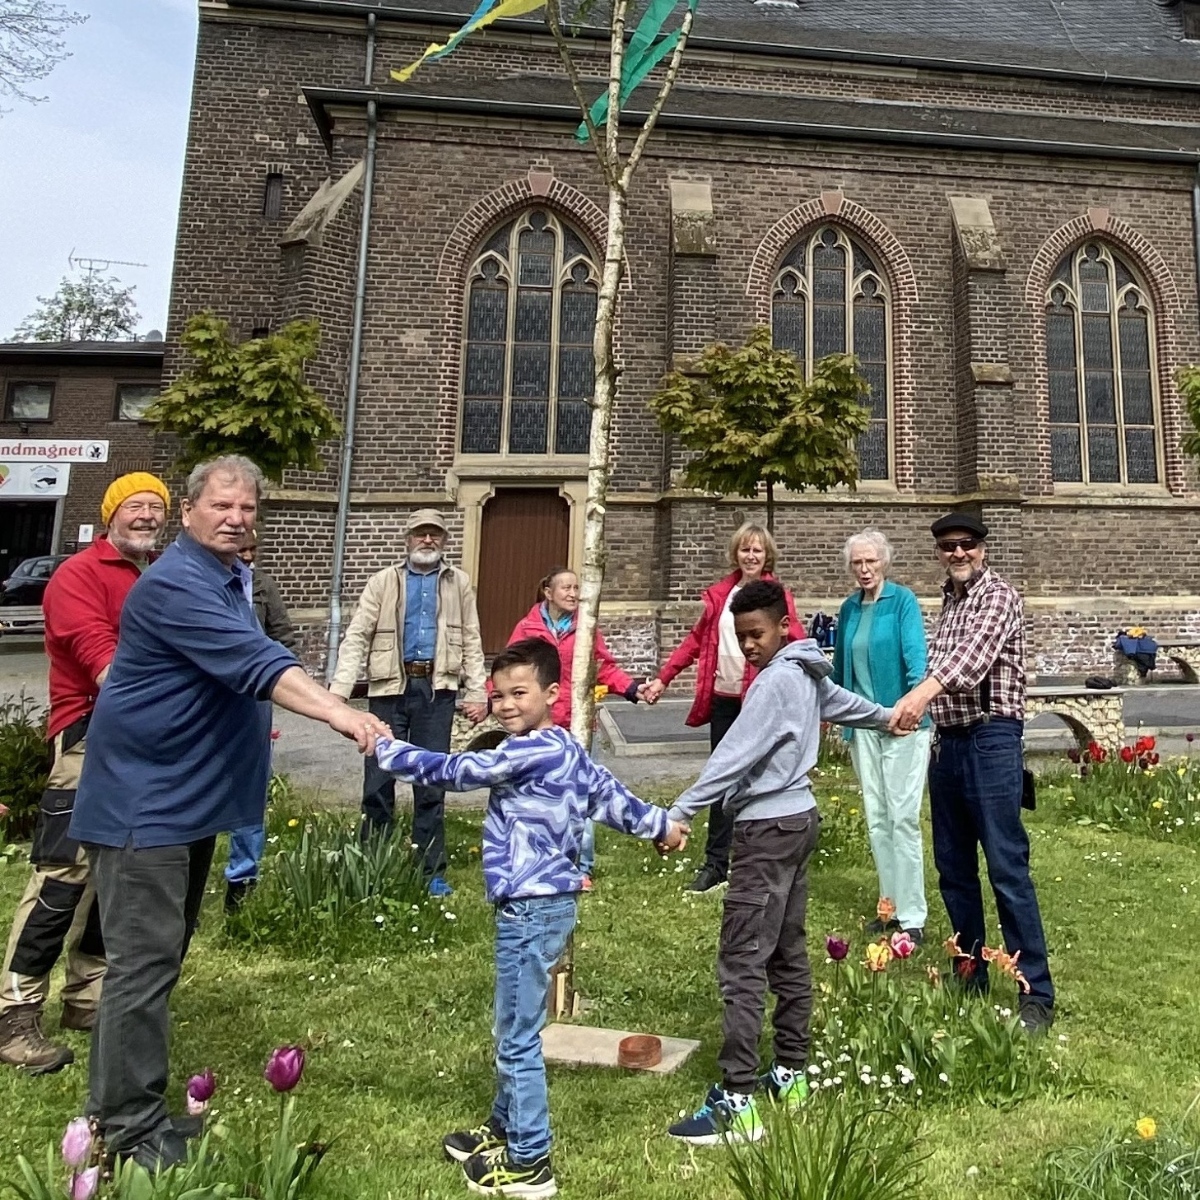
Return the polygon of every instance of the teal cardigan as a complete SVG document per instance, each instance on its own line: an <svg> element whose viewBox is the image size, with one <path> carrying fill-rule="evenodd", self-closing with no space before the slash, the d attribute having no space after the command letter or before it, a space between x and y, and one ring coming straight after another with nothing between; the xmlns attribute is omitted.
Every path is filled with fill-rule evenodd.
<svg viewBox="0 0 1200 1200"><path fill-rule="evenodd" d="M924 623L915 594L909 589L890 581L886 580L876 603L868 648L872 684L875 702L890 707L926 677L927 656ZM832 677L834 682L852 691L857 691L853 677L852 646L862 612L862 593L859 589L845 600L839 611ZM926 717L921 727L928 727L930 721Z"/></svg>

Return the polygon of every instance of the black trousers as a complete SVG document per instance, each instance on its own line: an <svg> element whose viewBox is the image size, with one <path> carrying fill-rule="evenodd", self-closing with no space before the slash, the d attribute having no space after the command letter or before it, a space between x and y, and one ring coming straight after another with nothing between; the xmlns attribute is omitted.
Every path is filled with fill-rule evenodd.
<svg viewBox="0 0 1200 1200"><path fill-rule="evenodd" d="M197 922L216 839L208 838L188 845L149 848L86 846L105 935L108 963L91 1049L87 1114L96 1118L109 1150L127 1150L168 1130L169 1116L165 1100L169 1066L169 997L180 975L181 964Z"/></svg>
<svg viewBox="0 0 1200 1200"><path fill-rule="evenodd" d="M759 1070L759 1049L768 987L777 997L773 1017L775 1062L801 1072L807 1064L812 999L811 972L806 943L807 865L819 837L819 818L815 808L797 815L734 822L731 882L725 900L717 963L718 982L724 1002L723 1043L718 1059L725 1089L750 1094L756 1089Z"/></svg>
<svg viewBox="0 0 1200 1200"><path fill-rule="evenodd" d="M726 813L723 804L719 801L708 808L708 822L705 849L705 863L717 869L723 878L728 876L733 823ZM741 699L716 694L713 698L710 720L710 752L716 749L735 721L741 710Z"/></svg>

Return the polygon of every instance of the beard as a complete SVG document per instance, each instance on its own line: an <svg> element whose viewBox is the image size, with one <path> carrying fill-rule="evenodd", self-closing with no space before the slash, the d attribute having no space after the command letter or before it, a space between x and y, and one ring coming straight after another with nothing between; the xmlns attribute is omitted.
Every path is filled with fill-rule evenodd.
<svg viewBox="0 0 1200 1200"><path fill-rule="evenodd" d="M121 554L137 557L145 556L156 548L159 538L159 530L130 529L123 535L117 534L110 530L108 536L110 542Z"/></svg>
<svg viewBox="0 0 1200 1200"><path fill-rule="evenodd" d="M414 549L408 553L409 562L415 566L423 568L431 568L438 565L441 561L443 552L439 549Z"/></svg>

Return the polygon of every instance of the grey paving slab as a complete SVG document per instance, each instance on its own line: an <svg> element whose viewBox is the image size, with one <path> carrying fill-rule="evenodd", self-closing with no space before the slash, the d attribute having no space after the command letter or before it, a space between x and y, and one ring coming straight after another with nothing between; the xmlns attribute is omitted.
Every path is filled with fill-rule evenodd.
<svg viewBox="0 0 1200 1200"><path fill-rule="evenodd" d="M547 1060L579 1066L593 1066L618 1067L618 1048L622 1039L634 1035L631 1031L557 1023L547 1024L541 1033L544 1056ZM656 1066L641 1069L657 1074L673 1073L700 1047L700 1041L659 1036L662 1046L662 1059Z"/></svg>

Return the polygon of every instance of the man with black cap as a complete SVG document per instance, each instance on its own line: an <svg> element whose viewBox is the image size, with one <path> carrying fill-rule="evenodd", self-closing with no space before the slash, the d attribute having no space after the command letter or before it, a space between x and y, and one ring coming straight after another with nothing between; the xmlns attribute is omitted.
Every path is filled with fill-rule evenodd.
<svg viewBox="0 0 1200 1200"><path fill-rule="evenodd" d="M464 715L477 724L487 716L484 657L475 594L467 575L444 560L444 550L448 529L441 514L432 508L413 511L405 526L406 560L376 573L368 581L339 651L331 692L348 698L366 659L370 711L391 726L396 737L431 751L449 752L454 712L461 685ZM442 875L446 868L443 789L414 785L413 842L423 855L431 895L444 897L453 891ZM395 776L380 769L373 754L365 759L362 836L390 834L394 823Z"/></svg>
<svg viewBox="0 0 1200 1200"><path fill-rule="evenodd" d="M961 948L974 964L969 986L984 990L987 984L986 931L977 850L982 846L1008 954L1020 959L1013 968L1023 977L1029 990L1020 995L1021 1022L1030 1033L1047 1029L1053 1021L1054 995L1041 916L1029 869L1029 841L1020 816L1023 787L1023 732L1025 693L1023 604L1017 591L987 566L987 527L971 513L953 512L931 524L938 557L947 574L940 617L929 649L929 676L894 706L893 730L913 730L929 708L937 730L929 774L934 851L940 889Z"/></svg>

